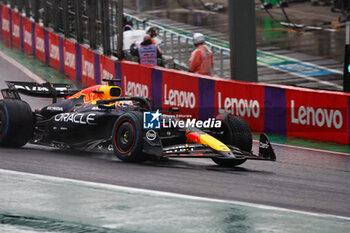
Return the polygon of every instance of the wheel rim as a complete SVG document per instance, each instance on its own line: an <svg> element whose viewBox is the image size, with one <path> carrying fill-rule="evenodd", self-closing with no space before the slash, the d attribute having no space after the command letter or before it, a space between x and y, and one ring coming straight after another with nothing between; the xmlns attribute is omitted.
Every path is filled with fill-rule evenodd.
<svg viewBox="0 0 350 233"><path fill-rule="evenodd" d="M123 141L126 143L130 142L129 141L129 132L130 131L126 130L123 135Z"/></svg>
<svg viewBox="0 0 350 233"><path fill-rule="evenodd" d="M119 153L125 154L130 152L133 148L135 144L136 136L136 129L134 125L130 120L126 119L124 119L117 125L114 137L114 140L115 146Z"/></svg>

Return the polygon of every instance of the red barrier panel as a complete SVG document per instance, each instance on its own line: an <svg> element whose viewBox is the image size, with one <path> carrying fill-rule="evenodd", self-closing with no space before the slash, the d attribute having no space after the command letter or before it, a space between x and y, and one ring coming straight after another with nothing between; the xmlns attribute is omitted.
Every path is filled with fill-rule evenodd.
<svg viewBox="0 0 350 233"><path fill-rule="evenodd" d="M82 84L86 86L91 86L96 84L95 75L94 59L95 53L83 46L81 46L81 50L82 72Z"/></svg>
<svg viewBox="0 0 350 233"><path fill-rule="evenodd" d="M196 75L185 72L165 70L164 68L163 72L162 91L163 94L162 99L162 107L163 111L167 111L169 107L179 107L181 111L177 114L181 117L190 118L199 118L199 110L198 78Z"/></svg>
<svg viewBox="0 0 350 233"><path fill-rule="evenodd" d="M44 28L37 24L35 24L35 56L36 58L44 63L46 63L45 45L45 37Z"/></svg>
<svg viewBox="0 0 350 233"><path fill-rule="evenodd" d="M112 59L103 55L100 55L100 66L101 78L100 83L102 83L102 79L115 79L116 76L115 61ZM122 77L116 77L119 79Z"/></svg>
<svg viewBox="0 0 350 233"><path fill-rule="evenodd" d="M17 12L12 10L12 42L12 46L17 47L15 48L20 48L21 44L20 31L20 16Z"/></svg>
<svg viewBox="0 0 350 233"><path fill-rule="evenodd" d="M151 66L145 66L130 62L122 62L121 64L122 70L122 87L124 94L124 96L141 96L151 98L152 94L151 92L152 74L152 70Z"/></svg>
<svg viewBox="0 0 350 233"><path fill-rule="evenodd" d="M23 18L23 29L24 41L23 45L24 47L24 51L29 54L33 54L33 25L32 21L24 17Z"/></svg>
<svg viewBox="0 0 350 233"><path fill-rule="evenodd" d="M10 15L9 8L4 5L2 5L2 15L1 13L2 19L2 26L1 24L2 30L2 37L4 41L7 45L10 45L11 34L10 33Z"/></svg>
<svg viewBox="0 0 350 233"><path fill-rule="evenodd" d="M338 142L339 143L348 144L348 95L328 92L292 89L286 88L286 95L287 117L287 135L308 138L317 140Z"/></svg>
<svg viewBox="0 0 350 233"><path fill-rule="evenodd" d="M67 39L63 39L63 44L64 70L65 76L66 74L69 78L70 79L76 81L76 71L77 67L76 66L76 58L77 60L76 53L76 44L73 42Z"/></svg>
<svg viewBox="0 0 350 233"><path fill-rule="evenodd" d="M48 31L49 50L49 65L59 71L60 71L61 67L60 53L59 36L56 34L52 32Z"/></svg>
<svg viewBox="0 0 350 233"><path fill-rule="evenodd" d="M243 82L239 82L227 80L217 80L215 83L215 113L217 114L226 112L230 114L238 116L246 120L250 126L254 131L264 131L264 86L262 85Z"/></svg>

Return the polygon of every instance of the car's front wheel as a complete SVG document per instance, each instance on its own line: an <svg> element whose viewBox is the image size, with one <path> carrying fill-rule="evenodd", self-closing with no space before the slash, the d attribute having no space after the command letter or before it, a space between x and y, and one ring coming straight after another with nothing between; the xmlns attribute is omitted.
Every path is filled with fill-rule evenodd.
<svg viewBox="0 0 350 233"><path fill-rule="evenodd" d="M112 141L114 152L117 157L123 161L130 162L138 162L142 161L146 159L145 155L142 152L142 146L143 142L142 135L142 112L134 112L129 112L124 114L118 118L114 125L112 133Z"/></svg>
<svg viewBox="0 0 350 233"><path fill-rule="evenodd" d="M234 146L244 151L251 152L252 148L252 135L251 130L248 124L245 120L237 116L223 115L222 126L223 135L219 139L225 144ZM212 160L217 164L221 166L230 167L237 166L243 164L247 159L231 159L213 158Z"/></svg>

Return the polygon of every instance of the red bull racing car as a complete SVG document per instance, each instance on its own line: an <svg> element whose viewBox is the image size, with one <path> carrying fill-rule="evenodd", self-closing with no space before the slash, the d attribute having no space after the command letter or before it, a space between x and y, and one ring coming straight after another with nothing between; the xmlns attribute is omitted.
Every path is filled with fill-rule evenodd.
<svg viewBox="0 0 350 233"><path fill-rule="evenodd" d="M241 118L224 114L212 119L202 122L191 119L181 119L174 116L174 112L179 110L172 107L167 114L156 111L151 111L151 100L141 97L122 97L122 89L115 84L120 80L106 80L109 85L97 85L81 90L75 90L71 85L63 84L40 84L28 82L6 82L9 88L1 90L4 99L0 101L0 146L7 147L20 147L29 143L76 150L92 151L107 148L123 161L132 162L144 161L153 157L160 158L181 157L210 158L216 163L222 166L234 166L242 164L248 159L259 160L276 161L276 156L266 135L261 133L258 154L252 154L252 135L248 124ZM41 109L33 111L27 102L21 100L20 94L43 98L52 98L53 103Z"/></svg>

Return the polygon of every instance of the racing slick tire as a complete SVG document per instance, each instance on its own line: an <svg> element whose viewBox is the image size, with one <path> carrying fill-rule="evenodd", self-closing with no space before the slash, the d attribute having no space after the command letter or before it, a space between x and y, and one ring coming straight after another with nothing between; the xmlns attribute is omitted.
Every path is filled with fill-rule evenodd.
<svg viewBox="0 0 350 233"><path fill-rule="evenodd" d="M143 130L142 125L142 112L133 111L124 114L119 117L115 123L113 128L112 137L112 142L114 150L115 155L121 160L127 162L139 162L143 161L147 159L145 155L144 155L142 151L143 143L142 134Z"/></svg>
<svg viewBox="0 0 350 233"><path fill-rule="evenodd" d="M0 145L6 147L13 147L17 148L24 145L32 138L34 130L34 125L35 119L29 104L21 100L15 99L5 99L0 101Z"/></svg>
<svg viewBox="0 0 350 233"><path fill-rule="evenodd" d="M235 116L226 115L222 121L222 128L224 133L221 139L223 143L234 146L244 151L250 152L252 149L252 135L251 130L247 122L243 119L239 117ZM229 167L237 166L243 164L247 159L230 159L212 158L213 161L220 166Z"/></svg>

